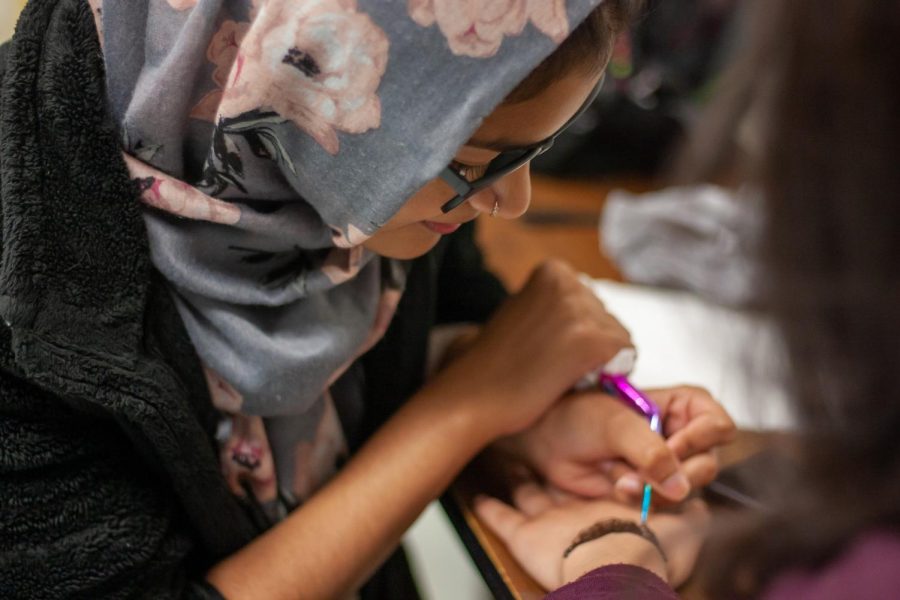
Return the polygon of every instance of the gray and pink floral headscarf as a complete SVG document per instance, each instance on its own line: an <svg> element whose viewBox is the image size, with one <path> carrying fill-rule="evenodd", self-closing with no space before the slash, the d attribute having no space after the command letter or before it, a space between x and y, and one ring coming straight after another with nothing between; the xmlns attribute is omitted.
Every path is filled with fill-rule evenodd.
<svg viewBox="0 0 900 600"><path fill-rule="evenodd" d="M409 197L438 174L487 115L602 0L88 0L94 10L105 53L110 107L121 128L126 163L141 188L153 262L169 282L188 331L204 365L214 403L229 417L221 432L225 473L237 493L250 493L273 506L295 504L328 479L345 448L335 405L346 395L360 395L354 361L382 337L402 292L404 270L399 262L376 258L360 245L399 210Z"/></svg>

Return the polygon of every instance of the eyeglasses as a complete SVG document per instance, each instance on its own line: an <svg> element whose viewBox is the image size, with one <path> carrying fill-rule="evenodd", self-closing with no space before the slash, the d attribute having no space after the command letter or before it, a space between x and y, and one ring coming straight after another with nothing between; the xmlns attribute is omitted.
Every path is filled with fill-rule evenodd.
<svg viewBox="0 0 900 600"><path fill-rule="evenodd" d="M520 168L552 147L557 137L584 113L597 97L605 79L605 74L592 91L584 103L575 114L555 133L545 140L534 145L518 149L502 152L483 167L478 167L479 170L483 169L484 173L471 181L466 178L465 173L466 169L457 169L452 166L448 166L441 172L440 176L457 194L441 207L442 213L448 213L456 208L477 192L491 185L498 180Z"/></svg>

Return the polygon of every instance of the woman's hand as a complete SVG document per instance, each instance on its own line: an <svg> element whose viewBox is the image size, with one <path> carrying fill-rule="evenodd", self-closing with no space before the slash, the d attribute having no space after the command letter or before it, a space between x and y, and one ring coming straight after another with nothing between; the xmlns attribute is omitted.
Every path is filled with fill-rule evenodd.
<svg viewBox="0 0 900 600"><path fill-rule="evenodd" d="M712 448L730 441L735 436L735 425L723 408L704 389L684 386L645 392L662 410L664 438L651 431L645 418L619 399L597 392L572 393L556 404L531 428L499 441L496 446L501 450L528 464L545 479L562 490L587 497L602 497L612 495L623 501L639 499L645 481L649 481L660 495L672 501L682 500L692 488L703 487L715 478L719 467Z"/></svg>
<svg viewBox="0 0 900 600"><path fill-rule="evenodd" d="M653 544L634 534L610 534L578 546L564 560L563 553L582 529L611 518L639 521L639 511L611 501L581 500L560 491L548 490L530 482L519 486L513 493L515 508L489 496L477 498L474 509L477 515L507 546L514 557L536 581L548 590L553 590L593 569L610 564L624 563L640 566L655 572L674 587L683 583L691 573L702 545L709 517L705 504L699 500L693 500L676 509L652 513L648 522L666 555L665 561Z"/></svg>
<svg viewBox="0 0 900 600"><path fill-rule="evenodd" d="M551 404L559 399L585 374L601 367L624 348L631 346L629 333L604 308L602 304L566 264L553 261L536 269L522 291L507 300L467 349L431 380L425 390L430 396L449 398L458 408L467 406L475 413L478 426L485 428L489 439L519 431L533 423Z"/></svg>

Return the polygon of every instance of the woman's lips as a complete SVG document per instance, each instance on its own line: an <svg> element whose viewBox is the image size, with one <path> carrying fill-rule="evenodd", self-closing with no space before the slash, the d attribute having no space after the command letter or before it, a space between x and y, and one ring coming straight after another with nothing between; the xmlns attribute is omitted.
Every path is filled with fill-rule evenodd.
<svg viewBox="0 0 900 600"><path fill-rule="evenodd" d="M422 225L432 231L441 235L446 235L454 232L462 225L459 223L442 223L430 221L423 221Z"/></svg>

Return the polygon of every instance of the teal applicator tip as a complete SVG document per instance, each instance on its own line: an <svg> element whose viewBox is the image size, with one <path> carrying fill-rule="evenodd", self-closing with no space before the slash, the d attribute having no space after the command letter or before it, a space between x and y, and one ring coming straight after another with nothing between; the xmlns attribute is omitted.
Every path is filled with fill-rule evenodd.
<svg viewBox="0 0 900 600"><path fill-rule="evenodd" d="M641 525L645 525L647 521L651 504L652 496L652 486L647 482L644 487L640 521ZM659 434L661 432L659 413L652 415L650 422L650 429Z"/></svg>
<svg viewBox="0 0 900 600"><path fill-rule="evenodd" d="M661 411L655 403L631 384L625 375L619 374L613 375L600 371L598 378L599 386L606 392L616 396L649 419L650 429L656 433L662 435ZM648 482L644 488L641 516L640 520L641 524L646 524L652 499L652 488Z"/></svg>
<svg viewBox="0 0 900 600"><path fill-rule="evenodd" d="M652 488L649 483L644 485L643 497L640 521L642 525L647 523L648 516L651 503L652 493Z"/></svg>

